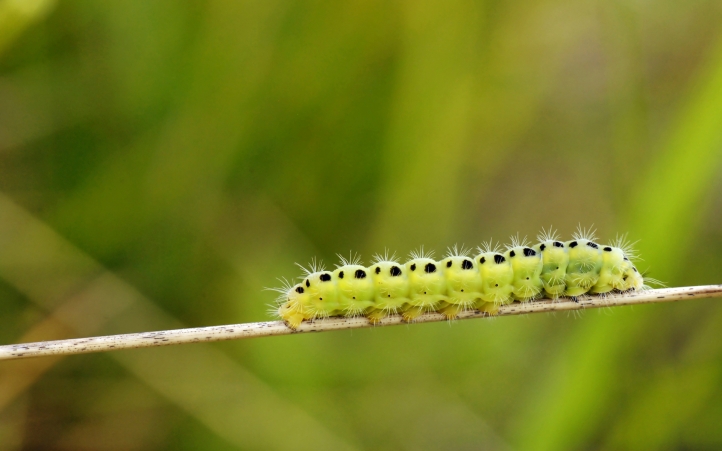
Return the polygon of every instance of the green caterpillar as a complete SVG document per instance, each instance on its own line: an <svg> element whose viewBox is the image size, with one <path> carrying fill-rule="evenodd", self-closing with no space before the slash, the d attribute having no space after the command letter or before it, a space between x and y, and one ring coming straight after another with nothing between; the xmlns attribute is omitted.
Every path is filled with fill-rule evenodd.
<svg viewBox="0 0 722 451"><path fill-rule="evenodd" d="M496 315L500 306L516 301L528 302L541 297L556 299L562 296L575 297L587 294L601 294L646 289L643 278L632 262L636 255L624 238L618 238L610 245L597 245L593 232L580 229L569 242L561 242L551 230L540 233L536 246L530 246L524 241L514 237L510 246L503 252L491 242L485 243L472 258L468 249L453 247L441 261L434 261L432 253L414 252L407 263L399 263L394 256L377 255L370 267L363 267L357 258L341 259L341 264L333 271L327 271L313 263L300 284L274 289L281 294L272 310L292 328L297 328L302 321L333 316L366 316L373 324L392 314L401 314L404 320L410 322L425 312L437 311L452 320L462 311L475 309Z"/></svg>

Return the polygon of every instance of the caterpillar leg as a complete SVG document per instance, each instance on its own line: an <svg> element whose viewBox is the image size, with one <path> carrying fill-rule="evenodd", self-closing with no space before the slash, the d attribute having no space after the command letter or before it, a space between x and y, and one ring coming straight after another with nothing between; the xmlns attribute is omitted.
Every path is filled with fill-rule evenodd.
<svg viewBox="0 0 722 451"><path fill-rule="evenodd" d="M289 311L281 317L291 329L297 329L302 322L304 318L303 314L299 312Z"/></svg>
<svg viewBox="0 0 722 451"><path fill-rule="evenodd" d="M278 316L291 328L295 330L301 323L304 319L304 309L297 303L289 301L281 305L278 309Z"/></svg>
<svg viewBox="0 0 722 451"><path fill-rule="evenodd" d="M407 322L413 322L416 318L425 313L426 309L423 307L414 306L410 306L409 308L405 310L402 314L403 320Z"/></svg>
<svg viewBox="0 0 722 451"><path fill-rule="evenodd" d="M502 304L498 303L490 302L482 302L477 303L477 307L479 311L487 313L493 316L497 315Z"/></svg>
<svg viewBox="0 0 722 451"><path fill-rule="evenodd" d="M568 287L564 295L565 296L573 298L577 303L576 298L582 295L587 293L589 290L589 288L577 287Z"/></svg>
<svg viewBox="0 0 722 451"><path fill-rule="evenodd" d="M560 296L564 296L566 288L567 287L563 284L559 285L551 286L544 286L544 291L547 297L557 302Z"/></svg>
<svg viewBox="0 0 722 451"><path fill-rule="evenodd" d="M606 285L601 287L597 285L596 286L592 288L589 292L591 294L599 295L609 293L613 291L614 287L611 285Z"/></svg>
<svg viewBox="0 0 722 451"><path fill-rule="evenodd" d="M388 316L386 312L382 310L378 309L374 309L366 314L366 316L372 325L373 324L378 324L381 320L387 316Z"/></svg>
<svg viewBox="0 0 722 451"><path fill-rule="evenodd" d="M446 316L447 320L451 320L457 318L458 314L465 310L463 305L455 304L447 304L437 311L443 314Z"/></svg>
<svg viewBox="0 0 722 451"><path fill-rule="evenodd" d="M410 300L406 297L396 296L393 297L389 296L377 296L375 302L375 308L369 309L365 315L372 324L377 324L382 319L391 315L395 315L402 311L405 305L407 305Z"/></svg>

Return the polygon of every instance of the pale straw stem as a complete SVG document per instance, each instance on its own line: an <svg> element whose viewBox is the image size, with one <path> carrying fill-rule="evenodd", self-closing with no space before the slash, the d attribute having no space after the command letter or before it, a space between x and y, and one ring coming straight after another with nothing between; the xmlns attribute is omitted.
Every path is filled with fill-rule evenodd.
<svg viewBox="0 0 722 451"><path fill-rule="evenodd" d="M77 354L201 342L208 342L267 336L297 334L301 333L388 326L406 324L399 315L392 315L373 325L364 317L345 318L341 317L333 317L311 322L305 321L295 330L288 327L281 321L238 324L137 333L0 346L0 360L16 359L40 356ZM679 301L718 297L722 297L722 285L701 286L658 289L603 296L584 296L574 301L565 297L555 300L541 299L533 302L517 303L501 306L497 317L547 312L581 310L595 308ZM428 313L420 316L413 322L420 323L446 321L446 317L439 313ZM486 313L475 310L462 312L458 316L458 320L489 317Z"/></svg>

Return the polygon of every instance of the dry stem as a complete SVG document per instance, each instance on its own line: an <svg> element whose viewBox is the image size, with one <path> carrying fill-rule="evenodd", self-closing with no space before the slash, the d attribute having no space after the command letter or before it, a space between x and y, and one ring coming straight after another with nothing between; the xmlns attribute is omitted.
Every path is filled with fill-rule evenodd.
<svg viewBox="0 0 722 451"><path fill-rule="evenodd" d="M256 337L336 330L405 324L399 315L394 315L386 318L374 326L364 317L347 318L335 317L309 322L304 322L295 330L289 328L281 321L239 324L138 333L10 345L0 346L0 360L5 360L50 355L64 355L201 342L217 341ZM702 286L660 289L605 296L589 296L581 298L577 302L564 298L555 301L544 299L533 302L508 304L501 307L498 316L505 316L556 311L582 310L582 309L689 300L716 297L722 297L722 285ZM418 323L445 321L446 317L439 313L426 313L414 321ZM488 314L474 310L460 313L457 319L466 319L488 317Z"/></svg>

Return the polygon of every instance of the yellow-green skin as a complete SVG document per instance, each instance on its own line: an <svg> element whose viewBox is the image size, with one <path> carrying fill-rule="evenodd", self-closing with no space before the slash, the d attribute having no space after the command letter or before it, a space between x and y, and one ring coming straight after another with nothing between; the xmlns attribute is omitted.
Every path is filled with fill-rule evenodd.
<svg viewBox="0 0 722 451"><path fill-rule="evenodd" d="M461 312L474 307L481 299L482 282L480 273L474 261L471 257L461 256L446 257L440 263L443 267L447 286L446 299L438 311L446 315L448 319L453 319Z"/></svg>
<svg viewBox="0 0 722 451"><path fill-rule="evenodd" d="M586 293L603 294L615 291L641 290L645 287L642 276L620 248L596 244L584 238L562 243L554 240L543 241L532 248L519 246L509 249L505 253L487 252L472 258L464 256L451 256L437 262L429 258L416 258L404 264L391 261L380 261L367 268L360 265L344 265L333 271L316 271L283 293L277 313L294 330L304 321L331 316L365 316L374 324L387 316L400 313L405 321L412 321L424 312L437 311L452 319L465 310L473 308L496 315L500 306L515 301L529 301L544 294L553 299L563 296L575 297Z"/></svg>
<svg viewBox="0 0 722 451"><path fill-rule="evenodd" d="M540 277L543 284L544 291L549 298L556 299L565 294L566 288L565 277L569 260L569 256L567 248L562 241L550 240L546 240L534 246L534 250L541 254L542 262L542 269Z"/></svg>
<svg viewBox="0 0 722 451"><path fill-rule="evenodd" d="M330 316L342 315L345 311L339 302L339 298L336 280L329 271L322 271L313 273L306 277L302 285L305 285L305 294L303 306L305 317L304 319L323 318Z"/></svg>
<svg viewBox="0 0 722 451"><path fill-rule="evenodd" d="M540 254L533 249L525 246L518 246L508 250L504 255L509 261L513 270L512 294L514 299L523 302L529 301L539 297L542 292L543 284L540 278L542 270L542 260Z"/></svg>
<svg viewBox="0 0 722 451"><path fill-rule="evenodd" d="M372 272L360 265L345 265L336 269L333 273L333 278L336 282L338 294L338 304L343 312L343 316L351 317L363 315L375 307L375 295L376 291Z"/></svg>
<svg viewBox="0 0 722 451"><path fill-rule="evenodd" d="M447 290L443 266L429 258L418 258L408 261L405 266L409 282L409 301L402 314L405 321L412 321L421 314L435 310L440 303L447 300L446 292Z"/></svg>
<svg viewBox="0 0 722 451"><path fill-rule="evenodd" d="M372 323L376 323L390 314L395 314L403 310L406 305L410 302L409 295L409 284L407 271L405 265L390 261L381 261L368 268L373 275L373 279L375 294L374 308L368 312L367 316Z"/></svg>
<svg viewBox="0 0 722 451"><path fill-rule="evenodd" d="M602 266L600 270L599 278L594 286L588 291L592 294L602 294L610 292L614 290L622 290L626 284L626 278L625 273L627 269L627 265L625 260L625 256L622 249L610 246L602 246Z"/></svg>
<svg viewBox="0 0 722 451"><path fill-rule="evenodd" d="M310 319L305 316L304 307L308 295L305 291L303 284L297 284L288 291L285 302L281 303L278 309L278 316L284 320L291 328L296 329L304 319Z"/></svg>
<svg viewBox="0 0 722 451"><path fill-rule="evenodd" d="M505 256L499 253L491 252L479 254L474 260L478 265L482 282L481 301L499 306L513 302L512 292L514 276L511 264ZM484 305L477 305L481 308Z"/></svg>
<svg viewBox="0 0 722 451"><path fill-rule="evenodd" d="M625 257L625 261L623 283L619 289L620 291L635 290L640 290L644 288L644 282L642 276L632 262Z"/></svg>
<svg viewBox="0 0 722 451"><path fill-rule="evenodd" d="M603 262L602 251L596 243L586 239L579 239L566 242L564 246L568 248L569 260L565 277L566 287L565 296L575 297L587 293L597 283Z"/></svg>

